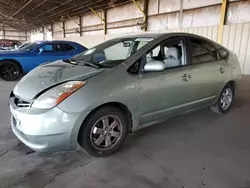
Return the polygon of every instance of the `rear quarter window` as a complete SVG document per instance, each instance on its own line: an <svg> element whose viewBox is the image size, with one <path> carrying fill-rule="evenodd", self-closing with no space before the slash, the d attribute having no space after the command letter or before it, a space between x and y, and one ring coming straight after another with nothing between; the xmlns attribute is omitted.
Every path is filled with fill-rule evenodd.
<svg viewBox="0 0 250 188"><path fill-rule="evenodd" d="M220 59L217 51L213 45L209 42L208 41L197 38L190 38L189 40L190 46L189 44L191 53L192 64L199 64L204 63L217 61Z"/></svg>
<svg viewBox="0 0 250 188"><path fill-rule="evenodd" d="M75 49L76 48L71 45L72 44L65 43L64 46L64 50L66 51L70 51Z"/></svg>

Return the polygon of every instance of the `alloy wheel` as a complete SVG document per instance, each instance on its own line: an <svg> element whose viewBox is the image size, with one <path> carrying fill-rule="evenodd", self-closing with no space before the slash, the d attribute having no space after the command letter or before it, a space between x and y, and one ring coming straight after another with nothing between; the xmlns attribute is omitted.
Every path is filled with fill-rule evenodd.
<svg viewBox="0 0 250 188"><path fill-rule="evenodd" d="M104 150L110 148L116 144L120 138L122 134L123 128L121 120L117 117L112 115L108 115L103 117L102 117L98 120L95 123L91 130L90 139L93 146L99 149Z"/></svg>
<svg viewBox="0 0 250 188"><path fill-rule="evenodd" d="M221 107L223 110L227 110L230 106L232 102L233 97L233 93L231 89L230 88L226 88L223 92L220 99Z"/></svg>

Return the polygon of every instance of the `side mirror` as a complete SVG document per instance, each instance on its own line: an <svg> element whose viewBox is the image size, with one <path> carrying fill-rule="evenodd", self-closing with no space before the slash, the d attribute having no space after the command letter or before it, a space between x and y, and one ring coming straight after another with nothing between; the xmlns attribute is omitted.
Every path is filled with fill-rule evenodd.
<svg viewBox="0 0 250 188"><path fill-rule="evenodd" d="M42 47L40 48L39 49L39 54L41 54L44 50L44 48Z"/></svg>
<svg viewBox="0 0 250 188"><path fill-rule="evenodd" d="M144 71L147 72L157 72L164 71L165 69L165 65L162 61L154 60L150 60L149 63L148 61L144 67Z"/></svg>

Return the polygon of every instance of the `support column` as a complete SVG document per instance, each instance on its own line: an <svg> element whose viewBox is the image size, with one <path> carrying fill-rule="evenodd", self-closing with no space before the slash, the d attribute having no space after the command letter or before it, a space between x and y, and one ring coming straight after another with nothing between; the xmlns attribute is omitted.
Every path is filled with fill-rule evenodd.
<svg viewBox="0 0 250 188"><path fill-rule="evenodd" d="M94 9L90 7L90 10L97 16L101 19L104 25L104 34L108 33L107 32L107 24L105 16L106 13L105 12L107 10L104 10L104 17L103 19L102 16L97 13Z"/></svg>
<svg viewBox="0 0 250 188"><path fill-rule="evenodd" d="M182 28L183 16L183 0L180 0L180 5L179 18L179 28Z"/></svg>
<svg viewBox="0 0 250 188"><path fill-rule="evenodd" d="M144 16L145 14L144 21L144 31L147 31L148 29L148 8L149 0L144 0Z"/></svg>
<svg viewBox="0 0 250 188"><path fill-rule="evenodd" d="M46 35L45 37L44 27L43 25L42 28L43 40L47 40L46 36L47 37Z"/></svg>
<svg viewBox="0 0 250 188"><path fill-rule="evenodd" d="M220 22L218 36L218 43L222 43L223 34L223 30L224 28L225 22L227 11L228 0L222 0L222 2L220 14Z"/></svg>
<svg viewBox="0 0 250 188"><path fill-rule="evenodd" d="M3 38L6 39L6 38L5 25L3 23Z"/></svg>
<svg viewBox="0 0 250 188"><path fill-rule="evenodd" d="M82 16L80 16L79 19L79 28L80 36L82 36Z"/></svg>
<svg viewBox="0 0 250 188"><path fill-rule="evenodd" d="M53 24L51 24L51 34L53 40Z"/></svg>
<svg viewBox="0 0 250 188"><path fill-rule="evenodd" d="M63 21L63 28L62 26L63 32L63 38L66 38L65 23L65 21Z"/></svg>
<svg viewBox="0 0 250 188"><path fill-rule="evenodd" d="M27 31L25 31L25 39L27 43L28 40Z"/></svg>
<svg viewBox="0 0 250 188"><path fill-rule="evenodd" d="M144 31L145 29L145 25L147 27L145 24L146 24L147 16L144 11L146 9L143 10L140 6L136 1L137 0L132 0L132 1L135 5L141 12L143 15L144 19L144 23L143 22L144 26ZM144 2L144 6L146 4L147 6L146 0ZM148 9L145 7L144 7L144 8Z"/></svg>
<svg viewBox="0 0 250 188"><path fill-rule="evenodd" d="M104 14L104 21L103 19L104 25L104 35L108 34L107 33L107 10L105 9L103 10Z"/></svg>

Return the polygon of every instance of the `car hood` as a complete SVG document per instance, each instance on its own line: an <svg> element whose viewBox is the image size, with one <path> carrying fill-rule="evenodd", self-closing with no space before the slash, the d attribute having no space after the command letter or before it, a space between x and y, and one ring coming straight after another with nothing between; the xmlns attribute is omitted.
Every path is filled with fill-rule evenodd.
<svg viewBox="0 0 250 188"><path fill-rule="evenodd" d="M105 70L106 69L98 69L87 66L78 65L74 65L61 60L51 63L44 64L36 68L21 79L20 81L15 87L13 91L15 95L23 99L27 100L31 100L38 94L44 90L57 84L62 83L66 81L79 80L85 80L98 74Z"/></svg>
<svg viewBox="0 0 250 188"><path fill-rule="evenodd" d="M18 55L22 54L26 54L27 52L19 50L5 50L1 51L0 49L0 57L3 56L13 55L20 54Z"/></svg>

